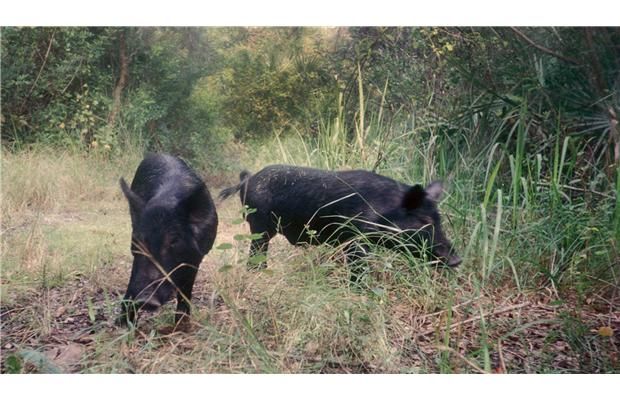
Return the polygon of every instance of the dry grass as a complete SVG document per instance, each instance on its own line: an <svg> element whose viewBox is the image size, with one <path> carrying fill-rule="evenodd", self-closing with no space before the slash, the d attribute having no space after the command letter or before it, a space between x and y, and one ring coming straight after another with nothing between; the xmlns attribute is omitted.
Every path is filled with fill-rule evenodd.
<svg viewBox="0 0 620 400"><path fill-rule="evenodd" d="M512 279L495 279L493 285L482 281L475 255L457 271L434 269L417 260L408 260L390 252L379 252L368 261L373 268L361 289L348 287L348 274L340 261L341 254L325 247L293 248L281 237L271 243L269 258L270 268L261 272L249 272L244 267L248 243L234 236L248 232L246 224L233 224L241 208L235 199L218 204L220 226L215 247L202 263L194 289L192 331L161 334L174 321L172 304L157 313L142 316L138 329L121 329L112 324L129 277L129 215L116 183L120 174L131 177L140 157L132 156L113 164L102 159L41 153L3 154L2 183L2 371L136 372L143 373L269 372L352 373L453 372L619 372L620 312L614 288L602 284L599 298L593 295L586 301L551 290L519 289ZM216 250L221 243L233 243L233 249Z"/></svg>

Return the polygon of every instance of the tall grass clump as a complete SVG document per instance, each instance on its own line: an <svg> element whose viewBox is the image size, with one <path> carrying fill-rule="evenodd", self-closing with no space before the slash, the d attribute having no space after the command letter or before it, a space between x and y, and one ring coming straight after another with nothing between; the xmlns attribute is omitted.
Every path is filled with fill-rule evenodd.
<svg viewBox="0 0 620 400"><path fill-rule="evenodd" d="M138 149L128 148L119 156L111 157L104 153L95 152L88 154L71 150L39 147L34 147L29 150L24 150L13 152L2 148L2 217L9 219L15 214L55 211L86 201L112 200L116 191L110 190L111 186L117 186L119 176L131 176L142 155Z"/></svg>
<svg viewBox="0 0 620 400"><path fill-rule="evenodd" d="M2 187L1 222L3 294L12 294L2 298L5 305L23 294L22 289L34 286L47 289L61 285L79 274L96 273L102 265L114 263L116 258L125 248L124 239L128 229L125 216L126 211L118 184L119 176L131 177L142 156L141 152L136 148L127 147L122 155L113 155L93 149L89 154L73 149L33 147L16 150L2 149Z"/></svg>
<svg viewBox="0 0 620 400"><path fill-rule="evenodd" d="M367 110L360 87L360 102L352 128L345 126L341 104L335 117L321 124L316 135L299 131L277 135L274 140L265 142L252 162L255 171L270 163L287 163L329 169L365 168L412 184L440 179L447 183L446 196L439 206L449 235L465 256L463 271L473 270L483 288L508 282L520 291L525 288L533 289L542 285L557 289L558 283L567 288L577 280L594 284L593 278L610 282L614 256L613 241L604 239L614 237L614 194L612 186L604 192L592 192L574 186L579 168L577 161L581 148L558 130L549 136L549 141L533 142L530 138L536 128L526 102L516 107L501 121L481 121L490 118L480 109L468 121L463 117L454 121L434 118L427 115L406 120L391 118L388 122L382 113ZM495 141L475 140L481 135L489 136ZM480 126L486 124L491 133L479 132Z"/></svg>
<svg viewBox="0 0 620 400"><path fill-rule="evenodd" d="M342 112L321 127L315 136L299 132L277 137L278 154L254 159L257 169L273 161L331 169L365 168L411 184L441 179L447 183L447 194L439 205L445 229L465 261L458 270L437 272L420 260L374 248L367 262L371 272L363 282L363 290L371 297L384 301L392 313L395 299L411 305L420 313L447 310L447 327L451 326L451 302L474 298L481 299L527 298L549 292L558 302L590 302L599 297L612 304L618 284L618 223L617 182L604 182L604 172L582 159L587 143L565 134L560 120L542 123L534 119L525 101L498 121L481 109L468 119L453 120L434 118L428 114L405 121L397 119L383 120L381 113L366 110L360 105L358 112L366 117L355 120L354 128L348 128L342 121ZM480 304L476 312L479 349L461 360L479 371L490 372L497 361L496 322ZM455 339L447 328L438 338L438 348L446 349L434 364L427 359L425 365L444 371L453 371ZM386 340L406 336L406 332L396 329L387 333ZM597 185L587 183L590 175L596 178ZM549 133L541 135L541 126L549 127ZM399 325L388 318L395 328Z"/></svg>

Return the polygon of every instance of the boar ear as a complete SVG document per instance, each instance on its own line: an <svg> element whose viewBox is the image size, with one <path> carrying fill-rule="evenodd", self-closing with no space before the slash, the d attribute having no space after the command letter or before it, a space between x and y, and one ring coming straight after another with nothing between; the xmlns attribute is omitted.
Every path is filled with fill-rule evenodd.
<svg viewBox="0 0 620 400"><path fill-rule="evenodd" d="M196 187L181 203L182 210L187 213L189 222L195 235L199 235L202 225L207 217L208 217L209 201L208 197L206 193L206 188L204 184L196 186Z"/></svg>
<svg viewBox="0 0 620 400"><path fill-rule="evenodd" d="M431 182L425 190L430 201L438 202L442 197L444 189L443 184L441 181L433 181L435 182Z"/></svg>
<svg viewBox="0 0 620 400"><path fill-rule="evenodd" d="M421 185L417 184L413 186L405 193L402 204L403 207L410 210L417 208L421 206L426 195L424 188Z"/></svg>
<svg viewBox="0 0 620 400"><path fill-rule="evenodd" d="M123 192L128 201L130 207L130 211L133 218L137 218L140 214L144 207L145 203L143 199L131 190L123 178L120 178L120 185Z"/></svg>

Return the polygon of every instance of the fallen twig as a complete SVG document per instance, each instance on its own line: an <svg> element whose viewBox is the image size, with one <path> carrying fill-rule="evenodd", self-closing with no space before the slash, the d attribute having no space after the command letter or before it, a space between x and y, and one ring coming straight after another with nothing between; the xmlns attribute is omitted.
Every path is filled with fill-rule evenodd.
<svg viewBox="0 0 620 400"><path fill-rule="evenodd" d="M461 307L478 300L482 298L483 297L482 295L477 297L463 302L455 305L450 308L453 312L457 310L456 309ZM420 317L415 318L417 319L425 319L429 317L435 316L447 312L447 310L442 310L440 311L424 315Z"/></svg>
<svg viewBox="0 0 620 400"><path fill-rule="evenodd" d="M502 374L503 373L507 373L507 371L504 358L503 355L503 351L501 343L501 339L499 340L498 341L498 347L499 361Z"/></svg>
<svg viewBox="0 0 620 400"><path fill-rule="evenodd" d="M467 364L478 372L482 374L488 374L488 372L484 370L475 364L457 351L449 347L441 345L440 345L436 348L443 351L448 351L457 356Z"/></svg>
<svg viewBox="0 0 620 400"><path fill-rule="evenodd" d="M292 355L289 359L300 362L311 363L316 363L323 364L323 368L326 367L334 369L341 369L348 373L356 373L356 371L363 371L367 373L375 373L381 371L379 366L373 363L361 362L348 362L340 361L336 359L316 357L304 357Z"/></svg>
<svg viewBox="0 0 620 400"><path fill-rule="evenodd" d="M590 189L584 189L568 185L560 184L553 184L556 186L560 188L585 193L591 193L610 199L615 199L615 197L611 195ZM551 187L553 183L544 181L541 181L537 183L538 186L547 187Z"/></svg>
<svg viewBox="0 0 620 400"><path fill-rule="evenodd" d="M487 317L500 314L524 307L529 305L529 302L525 302L525 303L503 307L488 313L470 318L463 321L457 322L450 325L449 328L451 330L459 326L474 322ZM425 331L416 335L416 339L419 337L425 336L435 332L437 330L434 328Z"/></svg>

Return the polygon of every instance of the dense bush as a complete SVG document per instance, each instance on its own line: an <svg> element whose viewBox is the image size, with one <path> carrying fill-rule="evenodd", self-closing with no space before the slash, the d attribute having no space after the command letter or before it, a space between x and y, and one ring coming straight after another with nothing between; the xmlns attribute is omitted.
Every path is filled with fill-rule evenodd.
<svg viewBox="0 0 620 400"><path fill-rule="evenodd" d="M577 172L584 182L606 176L605 186L612 184L620 153L617 113L620 108L620 30L613 28L465 28L352 27L348 28L4 28L2 32L2 137L4 146L38 142L89 149L95 146L117 152L128 141L193 157L208 147L215 158L223 156L216 148L232 140L263 140L275 133L295 132L312 136L338 119L346 128L348 141L366 137L370 115L380 116L382 130L396 124L427 125L427 133L467 147L476 154L498 143L513 153L518 150L517 132L522 129L526 153L535 158L538 148L549 148L568 137L570 147L576 149Z"/></svg>

